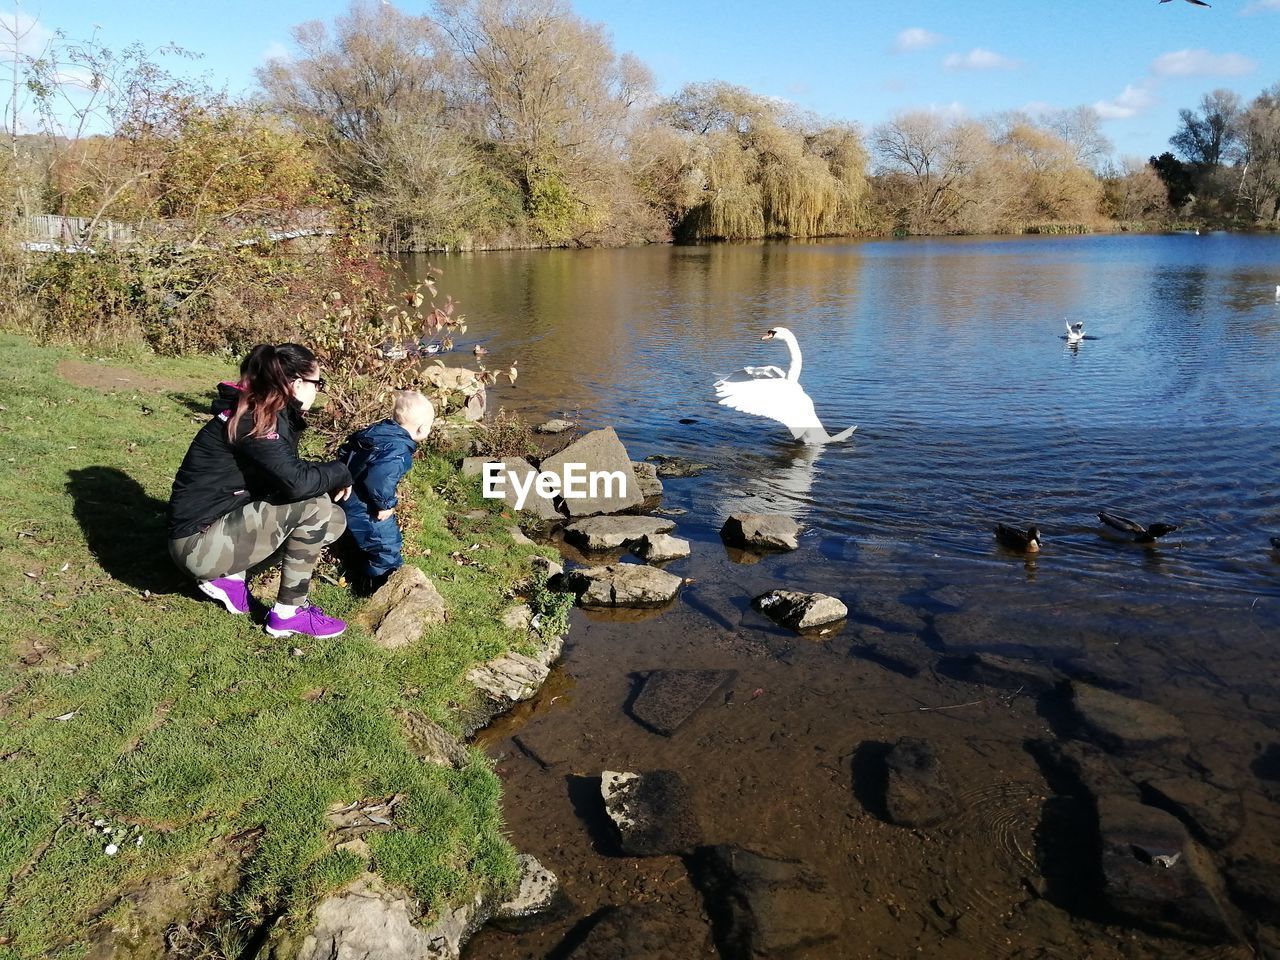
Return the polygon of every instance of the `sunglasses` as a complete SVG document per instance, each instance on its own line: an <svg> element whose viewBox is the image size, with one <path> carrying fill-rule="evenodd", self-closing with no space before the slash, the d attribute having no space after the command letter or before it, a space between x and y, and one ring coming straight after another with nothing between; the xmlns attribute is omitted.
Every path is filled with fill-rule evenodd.
<svg viewBox="0 0 1280 960"><path fill-rule="evenodd" d="M299 377L298 379L304 382L310 383L316 386L317 391L322 391L325 389L327 381L323 377L314 379L309 378Z"/></svg>

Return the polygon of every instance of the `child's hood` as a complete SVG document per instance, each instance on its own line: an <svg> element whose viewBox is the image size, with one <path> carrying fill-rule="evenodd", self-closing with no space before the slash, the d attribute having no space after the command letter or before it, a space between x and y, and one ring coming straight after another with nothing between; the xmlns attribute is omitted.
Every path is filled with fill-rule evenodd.
<svg viewBox="0 0 1280 960"><path fill-rule="evenodd" d="M231 381L222 381L217 386L217 393L211 405L211 411L214 416L232 411L238 402L241 394L240 386L236 383Z"/></svg>
<svg viewBox="0 0 1280 960"><path fill-rule="evenodd" d="M403 427L393 419L388 418L356 432L348 438L347 445L358 449L373 450L405 449L411 453L417 448L417 443Z"/></svg>

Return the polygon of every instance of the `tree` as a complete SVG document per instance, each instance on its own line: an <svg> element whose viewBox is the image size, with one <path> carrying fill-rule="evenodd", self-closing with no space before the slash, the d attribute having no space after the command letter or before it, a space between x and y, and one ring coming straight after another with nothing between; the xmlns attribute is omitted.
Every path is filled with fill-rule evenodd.
<svg viewBox="0 0 1280 960"><path fill-rule="evenodd" d="M1156 220L1164 216L1169 210L1169 195L1165 184L1152 164L1133 157L1124 157L1118 167L1110 168L1103 177L1103 209L1107 216L1123 223L1129 223Z"/></svg>
<svg viewBox="0 0 1280 960"><path fill-rule="evenodd" d="M1184 108L1179 111L1180 127L1168 141L1189 163L1201 170L1213 170L1236 159L1241 143L1241 104L1239 95L1230 90L1218 89L1202 96L1198 112Z"/></svg>
<svg viewBox="0 0 1280 960"><path fill-rule="evenodd" d="M1280 83L1276 83L1259 95L1244 113L1240 124L1241 142L1238 193L1242 207L1253 220L1275 220L1280 218Z"/></svg>
<svg viewBox="0 0 1280 960"><path fill-rule="evenodd" d="M1096 219L1101 191L1097 178L1079 162L1077 148L1051 132L1035 126L1019 124L1007 132L997 143L992 165L1005 200L1002 206L1002 218L1009 227L1064 222L1074 224L1089 223Z"/></svg>
<svg viewBox="0 0 1280 960"><path fill-rule="evenodd" d="M1158 157L1149 157L1148 166L1154 171L1165 186L1169 205L1176 210L1182 208L1192 196L1194 189L1192 173L1188 166L1181 161L1170 152L1166 151Z"/></svg>
<svg viewBox="0 0 1280 960"><path fill-rule="evenodd" d="M961 213L980 199L973 185L975 175L990 156L991 145L980 125L972 121L960 120L950 121L932 112L908 112L874 129L872 136L872 149L898 227L913 233L944 232L958 228Z"/></svg>

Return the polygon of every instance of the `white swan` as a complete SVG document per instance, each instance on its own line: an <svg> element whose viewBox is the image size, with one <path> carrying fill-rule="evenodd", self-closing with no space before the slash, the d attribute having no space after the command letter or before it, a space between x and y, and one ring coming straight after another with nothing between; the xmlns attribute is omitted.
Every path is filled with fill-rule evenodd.
<svg viewBox="0 0 1280 960"><path fill-rule="evenodd" d="M790 366L785 372L776 366L748 367L713 384L719 404L738 411L779 421L789 429L793 437L808 444L824 444L846 440L857 428L851 427L835 435L828 434L817 417L813 402L798 382L802 366L801 354L796 338L786 327L774 327L762 336L760 340L780 339L787 345L790 355Z"/></svg>
<svg viewBox="0 0 1280 960"><path fill-rule="evenodd" d="M1074 323L1066 321L1067 335L1066 339L1069 344L1077 344L1083 341L1085 338L1083 321L1078 321Z"/></svg>

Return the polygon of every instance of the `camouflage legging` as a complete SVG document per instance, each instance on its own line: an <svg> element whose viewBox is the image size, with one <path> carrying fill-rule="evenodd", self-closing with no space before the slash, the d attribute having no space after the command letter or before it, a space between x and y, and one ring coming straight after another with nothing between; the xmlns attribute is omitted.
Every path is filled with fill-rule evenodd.
<svg viewBox="0 0 1280 960"><path fill-rule="evenodd" d="M169 551L175 563L198 580L210 580L246 570L266 560L283 545L282 573L278 599L281 604L297 605L307 597L313 569L324 546L336 540L346 528L345 514L326 494L308 500L279 505L256 500L218 519L204 532L169 541Z"/></svg>

